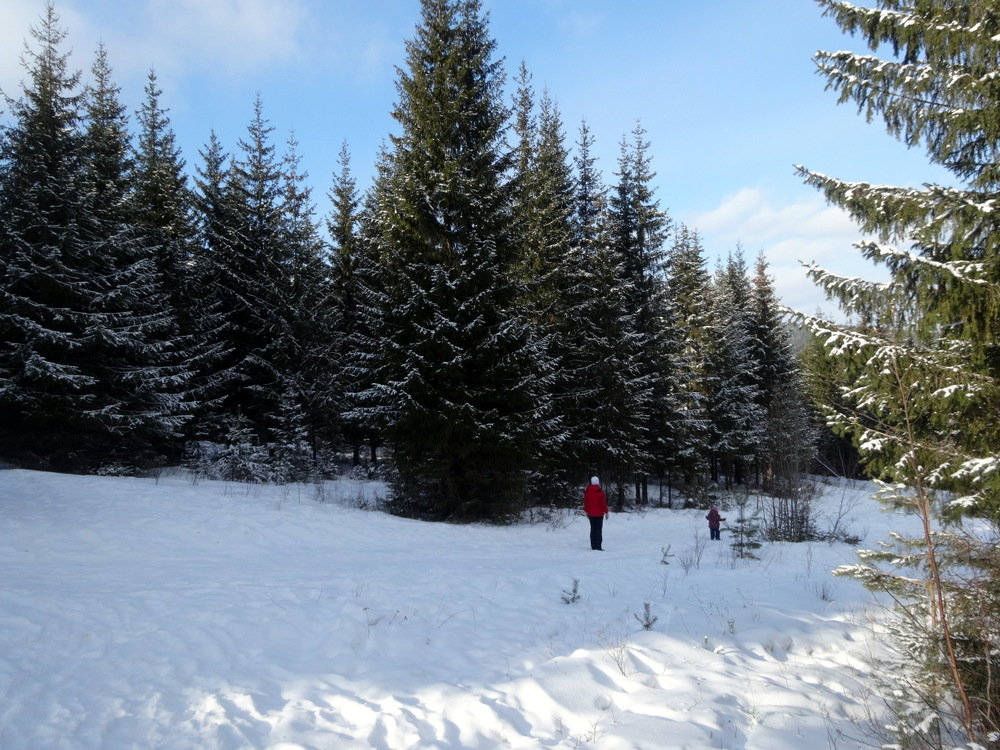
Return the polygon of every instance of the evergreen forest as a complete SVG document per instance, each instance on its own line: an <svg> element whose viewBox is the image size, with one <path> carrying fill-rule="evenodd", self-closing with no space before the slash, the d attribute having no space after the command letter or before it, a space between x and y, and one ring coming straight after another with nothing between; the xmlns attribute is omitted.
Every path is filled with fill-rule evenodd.
<svg viewBox="0 0 1000 750"><path fill-rule="evenodd" d="M88 76L69 68L66 33L50 3L26 44L24 90L9 100L0 153L0 453L24 466L76 472L131 473L183 462L208 476L245 481L305 481L340 471L345 462L382 472L391 482L393 511L420 519L509 521L530 506L576 503L579 484L600 474L620 509L629 501L662 503L673 487L754 483L791 493L813 456L815 430L764 256L748 261L737 247L712 269L696 230L674 223L655 192L651 145L640 122L626 128L610 180L598 169L586 121L570 135L552 95L536 93L525 64L512 77L505 71L479 1L426 0L398 74L397 133L389 135L370 188L358 187L345 143L322 208L311 191L294 138L280 143L258 95L243 137L229 145L210 132L191 167L178 148L155 72L149 73L143 105L133 114L121 105L108 49L97 49Z"/></svg>

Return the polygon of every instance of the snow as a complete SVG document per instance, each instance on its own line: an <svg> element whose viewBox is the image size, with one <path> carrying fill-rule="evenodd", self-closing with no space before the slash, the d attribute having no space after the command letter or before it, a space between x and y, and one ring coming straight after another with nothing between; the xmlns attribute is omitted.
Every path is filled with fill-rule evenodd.
<svg viewBox="0 0 1000 750"><path fill-rule="evenodd" d="M749 748L855 747L869 729L865 717L882 705L870 692L872 654L880 653L869 594L854 580L831 577L831 569L856 562L855 549L843 544L767 544L757 560L735 560L726 542L709 542L704 511L657 510L612 516L605 526L606 553L590 551L586 518L569 512L548 523L510 527L462 526L422 523L357 508L381 487L342 480L322 486L255 486L191 480L178 473L155 480L79 476L0 470L0 747L6 749L273 748ZM892 517L880 512L868 484L826 485L818 501L828 526L850 524L872 544L883 537ZM646 632L639 621L647 602L657 622ZM575 580L579 581L579 601L563 603Z"/></svg>

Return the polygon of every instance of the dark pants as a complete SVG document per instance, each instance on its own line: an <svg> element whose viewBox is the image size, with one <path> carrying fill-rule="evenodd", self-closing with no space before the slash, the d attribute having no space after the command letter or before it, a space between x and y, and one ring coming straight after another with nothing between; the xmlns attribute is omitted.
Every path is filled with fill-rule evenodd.
<svg viewBox="0 0 1000 750"><path fill-rule="evenodd" d="M588 516L590 524L590 538L592 550L602 550L602 542L603 516Z"/></svg>
<svg viewBox="0 0 1000 750"><path fill-rule="evenodd" d="M720 528L710 528L710 540L721 540L720 532Z"/></svg>

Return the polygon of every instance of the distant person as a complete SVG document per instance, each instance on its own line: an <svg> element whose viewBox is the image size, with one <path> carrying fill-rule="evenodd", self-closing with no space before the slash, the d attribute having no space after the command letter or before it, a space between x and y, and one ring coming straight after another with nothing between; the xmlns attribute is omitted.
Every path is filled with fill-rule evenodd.
<svg viewBox="0 0 1000 750"><path fill-rule="evenodd" d="M706 517L709 523L710 535L711 540L720 540L720 523L726 520L725 518L720 516L719 510L716 506L712 506Z"/></svg>
<svg viewBox="0 0 1000 750"><path fill-rule="evenodd" d="M601 488L598 476L593 476L584 493L583 503L585 512L590 522L590 538L592 550L603 551L603 538L602 534L603 528L603 522L609 515L609 510L605 493Z"/></svg>

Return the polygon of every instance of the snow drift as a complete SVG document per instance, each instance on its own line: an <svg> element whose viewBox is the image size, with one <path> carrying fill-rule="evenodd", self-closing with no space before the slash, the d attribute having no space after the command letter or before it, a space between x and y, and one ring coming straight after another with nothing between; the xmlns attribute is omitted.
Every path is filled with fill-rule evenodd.
<svg viewBox="0 0 1000 750"><path fill-rule="evenodd" d="M344 480L313 486L251 486L168 477L157 480L85 477L10 470L0 472L0 748L15 749L230 748L754 748L855 747L879 701L870 695L870 657L880 649L867 614L871 597L854 580L834 579L829 570L855 559L851 546L822 543L764 545L759 561L734 559L726 541L709 543L704 511L659 510L614 516L605 524L606 552L590 552L586 518L569 512L552 523L511 527L455 526L410 521L356 508L377 486ZM865 485L828 485L817 503L879 539L887 523ZM642 625L645 603L656 620L648 631ZM576 580L579 600L567 596Z"/></svg>

